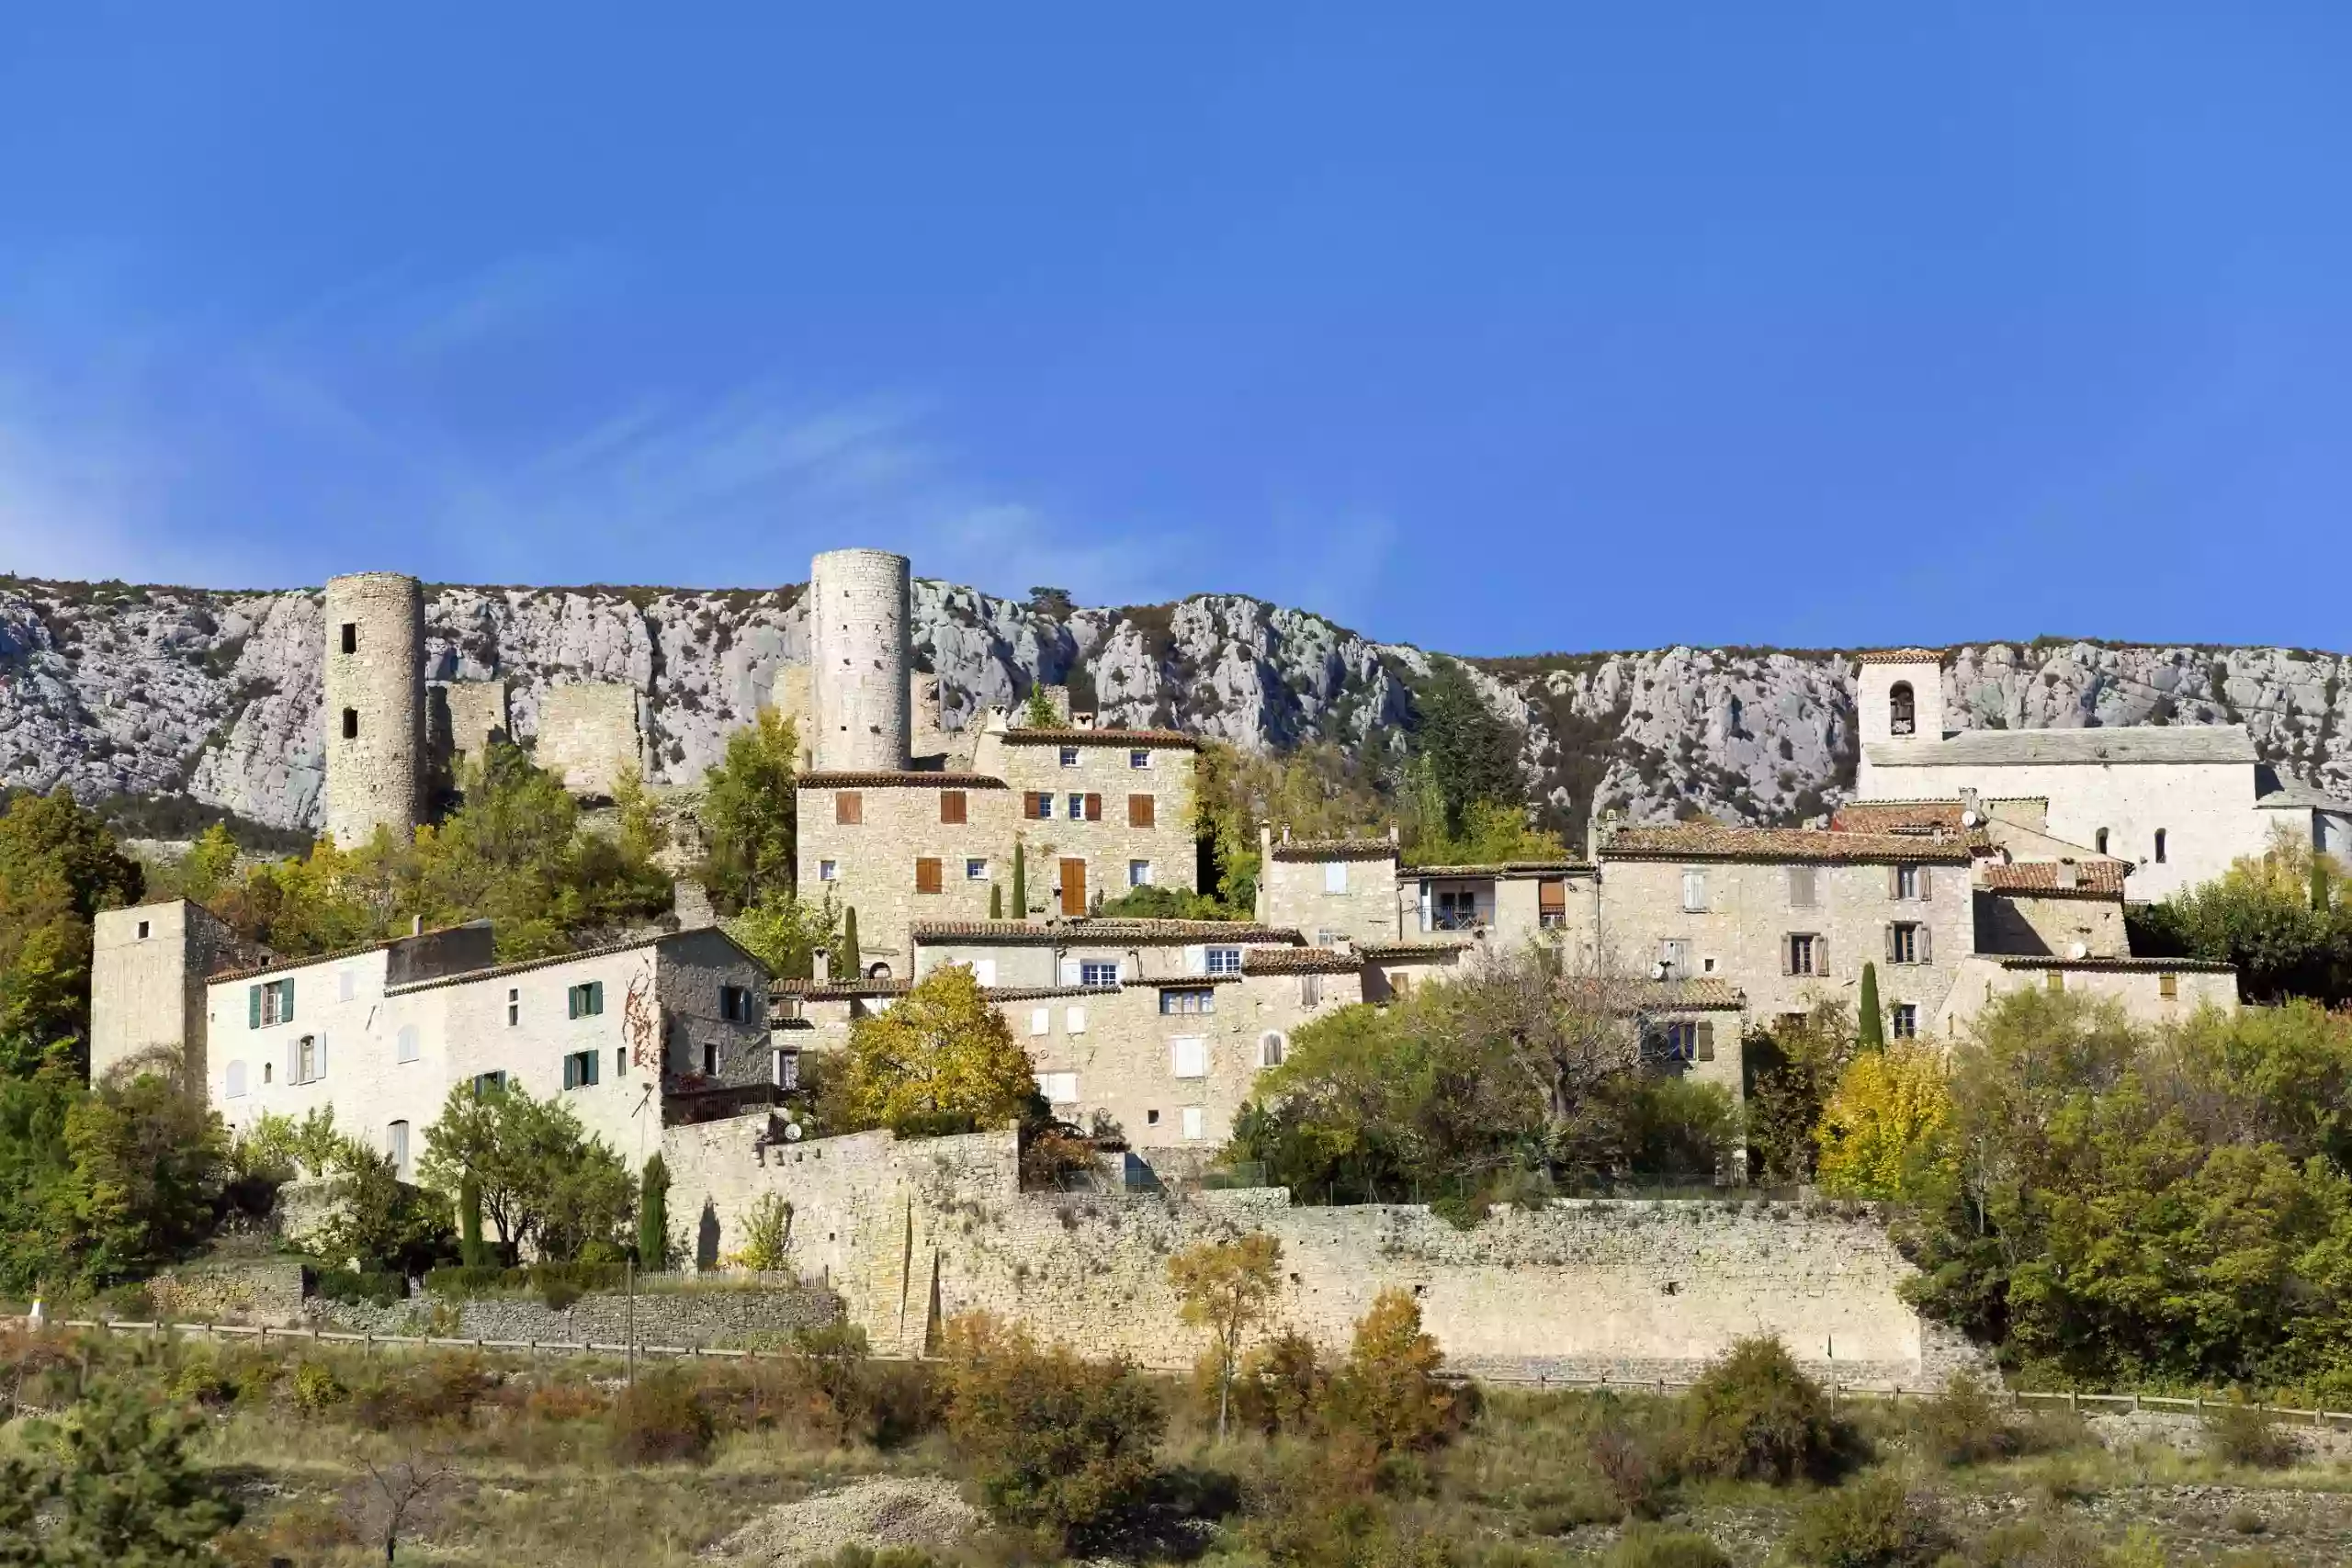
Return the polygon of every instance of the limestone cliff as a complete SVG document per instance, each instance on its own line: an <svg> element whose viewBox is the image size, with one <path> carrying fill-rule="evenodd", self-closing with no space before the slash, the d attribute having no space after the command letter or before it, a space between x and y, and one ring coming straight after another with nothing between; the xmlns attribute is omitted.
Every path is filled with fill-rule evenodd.
<svg viewBox="0 0 2352 1568"><path fill-rule="evenodd" d="M45 790L62 780L81 796L184 796L279 828L308 828L319 821L322 602L318 591L243 592L0 580L0 780ZM1255 748L1327 738L1373 756L1394 755L1414 722L1411 680L1428 666L1421 649L1373 642L1314 615L1232 595L1203 595L1169 605L1101 609L1012 602L932 581L914 586L915 663L940 674L950 728L1044 681L1071 684L1075 702L1119 723L1170 725ZM1850 784L1855 751L1851 660L1838 652L1679 649L1481 661L1481 685L1496 707L1527 727L1530 792L1567 823L1598 795L1647 819L1699 810L1732 818L1788 821L1823 811ZM644 694L654 782L692 783L775 688L782 666L807 658L807 625L797 586L764 592L438 587L427 591L428 674L436 679L506 678L517 736L535 737L541 692L566 680L625 681ZM1947 653L1947 715L1953 725L2002 728L2244 721L2281 773L2352 795L2352 658L2299 650L2044 643L1972 646Z"/></svg>

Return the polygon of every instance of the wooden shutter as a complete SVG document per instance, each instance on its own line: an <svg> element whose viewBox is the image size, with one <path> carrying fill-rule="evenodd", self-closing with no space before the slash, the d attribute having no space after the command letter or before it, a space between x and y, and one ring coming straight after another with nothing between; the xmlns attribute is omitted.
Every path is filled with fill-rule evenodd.
<svg viewBox="0 0 2352 1568"><path fill-rule="evenodd" d="M1784 935L1780 944L1781 955L1781 972L1785 976L1795 974L1794 960L1796 939L1794 934Z"/></svg>
<svg viewBox="0 0 2352 1568"><path fill-rule="evenodd" d="M936 894L942 891L942 863L938 858L920 857L915 862L915 877L916 892L922 894Z"/></svg>
<svg viewBox="0 0 2352 1568"><path fill-rule="evenodd" d="M834 797L837 825L862 825L862 794L855 791L837 791Z"/></svg>
<svg viewBox="0 0 2352 1568"><path fill-rule="evenodd" d="M1933 898L1932 866L1923 863L1917 868L1917 885L1918 897L1924 900Z"/></svg>
<svg viewBox="0 0 2352 1568"><path fill-rule="evenodd" d="M1696 1059L1700 1061L1713 1061L1714 1057L1714 1025L1710 1021L1701 1021L1695 1025Z"/></svg>
<svg viewBox="0 0 2352 1568"><path fill-rule="evenodd" d="M1128 795L1128 810L1129 825L1134 828L1149 829L1156 827L1156 797L1148 794L1136 794Z"/></svg>
<svg viewBox="0 0 2352 1568"><path fill-rule="evenodd" d="M1895 962L1897 936L1895 925L1890 924L1884 928L1884 960L1891 964Z"/></svg>
<svg viewBox="0 0 2352 1568"><path fill-rule="evenodd" d="M1925 922L1917 926L1916 936L1915 962L1923 964L1933 963L1930 928Z"/></svg>
<svg viewBox="0 0 2352 1568"><path fill-rule="evenodd" d="M1051 795L1042 792L1027 792L1024 795L1024 817L1033 820L1047 819Z"/></svg>
<svg viewBox="0 0 2352 1568"><path fill-rule="evenodd" d="M962 791L943 791L939 798L939 822L944 825L964 825L967 819L967 805L966 793Z"/></svg>
<svg viewBox="0 0 2352 1568"><path fill-rule="evenodd" d="M1901 897L1900 880L1901 866L1890 863L1887 868L1887 897L1891 899L1897 899Z"/></svg>
<svg viewBox="0 0 2352 1568"><path fill-rule="evenodd" d="M1545 916L1564 918L1566 880L1561 878L1542 878L1538 884L1539 919Z"/></svg>
<svg viewBox="0 0 2352 1568"><path fill-rule="evenodd" d="M1087 911L1087 893L1086 862L1080 858L1065 858L1060 861L1061 908L1064 917L1083 916Z"/></svg>
<svg viewBox="0 0 2352 1568"><path fill-rule="evenodd" d="M1084 797L1085 819L1089 821L1098 821L1102 819L1102 795L1096 793L1089 793Z"/></svg>
<svg viewBox="0 0 2352 1568"><path fill-rule="evenodd" d="M1826 977L1831 974L1827 953L1826 935L1815 935L1814 939L1814 973L1817 976Z"/></svg>

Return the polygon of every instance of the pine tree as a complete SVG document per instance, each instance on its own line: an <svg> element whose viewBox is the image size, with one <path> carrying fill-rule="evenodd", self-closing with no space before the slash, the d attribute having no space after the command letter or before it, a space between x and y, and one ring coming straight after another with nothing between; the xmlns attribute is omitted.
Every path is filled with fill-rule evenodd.
<svg viewBox="0 0 2352 1568"><path fill-rule="evenodd" d="M1045 685L1038 683L1033 685L1026 703L1023 716L1023 727L1034 728L1052 728L1059 725L1061 721Z"/></svg>
<svg viewBox="0 0 2352 1568"><path fill-rule="evenodd" d="M672 1180L662 1157L658 1152L648 1160L642 1172L639 1201L638 1248L639 1267L656 1272L668 1267L669 1234L666 1211L666 1197Z"/></svg>
<svg viewBox="0 0 2352 1568"><path fill-rule="evenodd" d="M1017 841L1014 852L1012 877L1012 903L1014 907L1012 918L1017 920L1025 921L1028 912L1025 879L1025 851L1023 843Z"/></svg>
<svg viewBox="0 0 2352 1568"><path fill-rule="evenodd" d="M990 894L989 919L993 920L1001 920L1003 917L1003 890L1001 885L992 885Z"/></svg>
<svg viewBox="0 0 2352 1568"><path fill-rule="evenodd" d="M482 1203L480 1184L474 1177L468 1175L461 1183L459 1203L461 1230L460 1242L461 1263L468 1268L485 1267L488 1261L482 1240Z"/></svg>
<svg viewBox="0 0 2352 1568"><path fill-rule="evenodd" d="M1859 1043L1863 1050L1881 1050L1884 1045L1883 1021L1880 1006L1878 986L1874 964L1866 962L1861 976L1858 1004Z"/></svg>
<svg viewBox="0 0 2352 1568"><path fill-rule="evenodd" d="M56 1460L61 1511L56 1529L46 1534L44 1562L153 1566L216 1562L209 1543L240 1517L237 1506L216 1495L204 1472L188 1461L185 1448L208 1425L203 1416L157 1405L129 1382L107 1382L76 1406L74 1421L62 1425Z"/></svg>
<svg viewBox="0 0 2352 1568"><path fill-rule="evenodd" d="M844 910L841 942L842 962L841 970L842 977L854 979L862 974L863 966L860 949L856 911L853 906Z"/></svg>

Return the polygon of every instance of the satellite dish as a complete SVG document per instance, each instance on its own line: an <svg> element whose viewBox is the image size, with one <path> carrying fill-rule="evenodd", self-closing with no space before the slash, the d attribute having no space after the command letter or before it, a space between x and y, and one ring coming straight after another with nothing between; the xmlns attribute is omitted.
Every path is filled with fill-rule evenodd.
<svg viewBox="0 0 2352 1568"><path fill-rule="evenodd" d="M2069 949L2069 956L2076 960L2086 959L2088 955L2087 944L2078 940L2072 943Z"/></svg>
<svg viewBox="0 0 2352 1568"><path fill-rule="evenodd" d="M803 1129L798 1122L787 1122L785 1127L784 1135L786 1142L798 1142L803 1136Z"/></svg>
<svg viewBox="0 0 2352 1568"><path fill-rule="evenodd" d="M1960 819L1962 826L1966 828L1973 828L1978 826L1981 820L1979 814L1973 809L1963 811Z"/></svg>

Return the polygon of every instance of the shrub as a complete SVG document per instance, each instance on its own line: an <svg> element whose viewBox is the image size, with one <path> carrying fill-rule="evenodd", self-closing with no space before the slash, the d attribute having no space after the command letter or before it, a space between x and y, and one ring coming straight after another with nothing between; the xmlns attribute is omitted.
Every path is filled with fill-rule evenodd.
<svg viewBox="0 0 2352 1568"><path fill-rule="evenodd" d="M1655 1517L1662 1503L1666 1479L1651 1445L1624 1416L1615 1400L1605 1395L1596 1399L1585 1431L1589 1460L1623 1519Z"/></svg>
<svg viewBox="0 0 2352 1568"><path fill-rule="evenodd" d="M1679 1446L1679 1467L1693 1475L1784 1483L1802 1477L1822 1477L1835 1471L1841 1449L1840 1435L1820 1387L1802 1372L1777 1339L1758 1337L1741 1341L1705 1371L1685 1400Z"/></svg>
<svg viewBox="0 0 2352 1568"><path fill-rule="evenodd" d="M190 1359L175 1371L167 1386L167 1396L175 1403L193 1403L212 1406L227 1404L238 1397L236 1384L224 1375L219 1364L209 1357Z"/></svg>
<svg viewBox="0 0 2352 1568"><path fill-rule="evenodd" d="M2111 1551L2091 1530L2075 1522L2054 1517L1997 1525L1972 1542L1964 1556L1950 1561L1965 1562L1967 1568L2164 1568L2161 1551L2152 1559L2135 1555L2139 1544L2130 1541Z"/></svg>
<svg viewBox="0 0 2352 1568"><path fill-rule="evenodd" d="M987 1508L999 1522L1032 1530L1057 1546L1098 1540L1114 1533L1146 1495L1166 1416L1153 1390L1125 1364L1084 1362L1062 1348L1041 1353L1023 1333L977 1314L954 1320L947 1331L948 1428L958 1449L978 1477Z"/></svg>
<svg viewBox="0 0 2352 1568"><path fill-rule="evenodd" d="M2246 1468L2280 1469L2292 1465L2300 1450L2295 1438L2278 1424L2271 1414L2249 1404L2234 1403L2207 1408L2203 1421L2203 1443L2208 1456L2220 1462Z"/></svg>
<svg viewBox="0 0 2352 1568"><path fill-rule="evenodd" d="M1883 1470L1849 1485L1822 1494L1802 1508L1785 1543L1797 1561L1815 1568L1923 1568L1936 1562L1951 1543L1932 1498L1909 1493L1899 1476Z"/></svg>
<svg viewBox="0 0 2352 1568"><path fill-rule="evenodd" d="M665 1369L644 1377L625 1390L614 1406L612 1441L615 1461L626 1464L697 1461L707 1455L714 1437L714 1422L701 1404L692 1384L674 1369Z"/></svg>
<svg viewBox="0 0 2352 1568"><path fill-rule="evenodd" d="M316 1415L348 1399L350 1391L337 1379L331 1368L321 1362L304 1361L296 1368L293 1382L294 1403L304 1415Z"/></svg>
<svg viewBox="0 0 2352 1568"><path fill-rule="evenodd" d="M1294 1331L1286 1331L1256 1347L1244 1357L1233 1387L1234 1412L1238 1423L1270 1436L1302 1435L1317 1430L1331 1381L1312 1341Z"/></svg>
<svg viewBox="0 0 2352 1568"><path fill-rule="evenodd" d="M763 1194L747 1211L742 1221L743 1245L734 1259L741 1268L757 1272L771 1272L786 1269L792 1246L793 1205L774 1192Z"/></svg>
<svg viewBox="0 0 2352 1568"><path fill-rule="evenodd" d="M1981 1463L2015 1455L2024 1448L2024 1437L2009 1410L1997 1403L1990 1386L1969 1372L1954 1372L1939 1395L1916 1407L1912 1426L1923 1451L1943 1464L1955 1466Z"/></svg>
<svg viewBox="0 0 2352 1568"><path fill-rule="evenodd" d="M478 1355L467 1354L433 1354L390 1364L375 1380L358 1390L354 1400L354 1417L360 1425L376 1431L405 1430L442 1424L463 1425L484 1396L498 1385L499 1379Z"/></svg>
<svg viewBox="0 0 2352 1568"><path fill-rule="evenodd" d="M1695 1532L1639 1524L1630 1527L1601 1560L1602 1568L1733 1568L1732 1559L1705 1536Z"/></svg>
<svg viewBox="0 0 2352 1568"><path fill-rule="evenodd" d="M1457 1394L1433 1375L1443 1358L1434 1339L1422 1330L1419 1305L1408 1292L1392 1288L1382 1292L1355 1327L1351 1351L1334 1381L1329 1405L1336 1420L1366 1437L1380 1453L1393 1453L1433 1447L1454 1430L1461 1416Z"/></svg>
<svg viewBox="0 0 2352 1568"><path fill-rule="evenodd" d="M391 1271L322 1269L316 1271L315 1290L318 1296L333 1302L389 1306L406 1297L407 1289L406 1276Z"/></svg>

